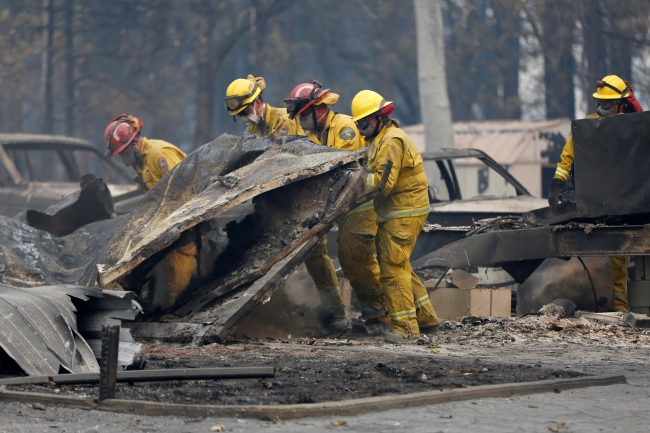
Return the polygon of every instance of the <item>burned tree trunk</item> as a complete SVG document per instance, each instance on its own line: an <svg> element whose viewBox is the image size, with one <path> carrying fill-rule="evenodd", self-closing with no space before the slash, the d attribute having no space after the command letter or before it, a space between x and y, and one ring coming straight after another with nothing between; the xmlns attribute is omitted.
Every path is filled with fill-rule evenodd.
<svg viewBox="0 0 650 433"><path fill-rule="evenodd" d="M74 136L74 92L75 88L74 77L74 68L75 68L73 39L74 37L74 0L66 0L65 7L65 53L66 73L65 78L66 86L65 109L65 134L69 136Z"/></svg>
<svg viewBox="0 0 650 433"><path fill-rule="evenodd" d="M41 82L42 116L42 132L46 134L53 134L53 125L54 121L53 117L52 78L52 43L54 24L54 9L53 0L43 0L42 7L42 34L43 44L41 60Z"/></svg>
<svg viewBox="0 0 650 433"><path fill-rule="evenodd" d="M439 0L414 0L416 21L418 64L418 80L422 121L425 127L425 145L428 152L453 147L453 135L451 113L447 89L447 83L445 65L444 29L442 19L442 14Z"/></svg>
<svg viewBox="0 0 650 433"><path fill-rule="evenodd" d="M552 2L547 2L542 17L543 39L542 43L544 50L544 77L546 101L546 118L568 117L572 119L575 115L575 103L573 77L575 69L575 63L572 51L573 35L575 25L574 3L570 0L559 0Z"/></svg>

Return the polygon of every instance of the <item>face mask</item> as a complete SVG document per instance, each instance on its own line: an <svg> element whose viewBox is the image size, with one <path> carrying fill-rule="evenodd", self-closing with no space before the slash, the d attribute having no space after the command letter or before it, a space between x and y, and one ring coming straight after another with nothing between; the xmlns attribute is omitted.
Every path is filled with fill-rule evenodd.
<svg viewBox="0 0 650 433"><path fill-rule="evenodd" d="M312 112L311 114L307 115L301 115L299 120L300 122L301 127L305 130L312 131L314 130L315 121L314 117L314 113Z"/></svg>
<svg viewBox="0 0 650 433"><path fill-rule="evenodd" d="M374 137L378 134L380 122L376 118L377 122L374 126L369 122L366 123L365 126L361 127L357 124L360 133L364 136L370 138Z"/></svg>
<svg viewBox="0 0 650 433"><path fill-rule="evenodd" d="M603 109L601 105L598 105L597 112L597 114L601 116L602 117L607 117L613 115L612 108L613 110L613 106L608 109L607 110Z"/></svg>
<svg viewBox="0 0 650 433"><path fill-rule="evenodd" d="M137 161L136 151L135 149L130 152L126 153L123 153L125 152L120 153L120 158L121 156L122 161L125 165L132 166L136 165Z"/></svg>
<svg viewBox="0 0 650 433"><path fill-rule="evenodd" d="M253 113L250 114L242 117L242 119L247 125L252 126L258 125L262 120L260 116L256 113L254 106L253 108Z"/></svg>

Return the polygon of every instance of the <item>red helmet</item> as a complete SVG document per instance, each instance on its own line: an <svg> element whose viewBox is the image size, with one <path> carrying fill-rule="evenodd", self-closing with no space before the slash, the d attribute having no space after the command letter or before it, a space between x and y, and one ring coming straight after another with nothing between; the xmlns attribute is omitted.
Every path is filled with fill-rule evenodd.
<svg viewBox="0 0 650 433"><path fill-rule="evenodd" d="M305 109L312 105L328 92L331 89L322 89L322 84L312 79L309 83L302 83L295 87L292 91L289 98L283 100L290 118L292 119L296 116L301 114Z"/></svg>
<svg viewBox="0 0 650 433"><path fill-rule="evenodd" d="M143 125L142 120L131 115L121 114L111 121L111 122L106 128L104 134L104 139L107 146L106 156L115 156L124 150L128 145L132 143L139 134Z"/></svg>

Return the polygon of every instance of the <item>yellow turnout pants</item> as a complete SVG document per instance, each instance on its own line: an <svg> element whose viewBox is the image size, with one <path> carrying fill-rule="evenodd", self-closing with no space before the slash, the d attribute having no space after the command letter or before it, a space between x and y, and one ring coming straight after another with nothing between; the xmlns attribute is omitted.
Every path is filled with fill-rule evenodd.
<svg viewBox="0 0 650 433"><path fill-rule="evenodd" d="M375 242L378 227L376 221L377 216L374 209L367 210L346 215L339 223L338 242L338 257L345 277L350 280L351 285L360 303L364 306L370 306L376 309L381 309L383 305L382 295L384 291L379 280L380 276L379 265L375 256L376 247Z"/></svg>
<svg viewBox="0 0 650 433"><path fill-rule="evenodd" d="M384 291L384 298L394 332L409 338L419 337L420 333L419 328L437 325L440 321L429 299L428 293L418 277L411 268L410 259L416 240L424 225L426 215L414 217L393 219L379 224L376 242L380 273L380 281Z"/></svg>
<svg viewBox="0 0 650 433"><path fill-rule="evenodd" d="M612 256L612 275L614 290L614 295L615 311L629 311L629 307L627 299L627 256Z"/></svg>
<svg viewBox="0 0 650 433"><path fill-rule="evenodd" d="M196 255L197 249L196 243L192 242L187 245L179 247L171 251L164 260L166 261L165 266L166 287L165 302L165 307L169 307L173 305L178 297L186 290L192 277L196 273L197 265Z"/></svg>
<svg viewBox="0 0 650 433"><path fill-rule="evenodd" d="M345 317L345 310L338 283L336 271L327 251L327 238L323 237L322 241L312 250L305 260L305 265L317 288L321 301L323 305L334 309L336 316L340 318Z"/></svg>

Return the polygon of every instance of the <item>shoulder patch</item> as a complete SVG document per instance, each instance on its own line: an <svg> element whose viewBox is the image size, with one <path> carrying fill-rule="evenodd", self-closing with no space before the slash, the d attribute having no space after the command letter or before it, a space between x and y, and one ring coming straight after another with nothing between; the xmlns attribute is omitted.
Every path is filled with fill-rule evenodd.
<svg viewBox="0 0 650 433"><path fill-rule="evenodd" d="M342 128L339 134L339 138L343 139L344 140L349 140L353 139L356 135L356 134L352 128L348 126L344 126L346 127Z"/></svg>
<svg viewBox="0 0 650 433"><path fill-rule="evenodd" d="M159 157L157 163L158 168L164 173L165 173L169 170L168 163L165 157Z"/></svg>

